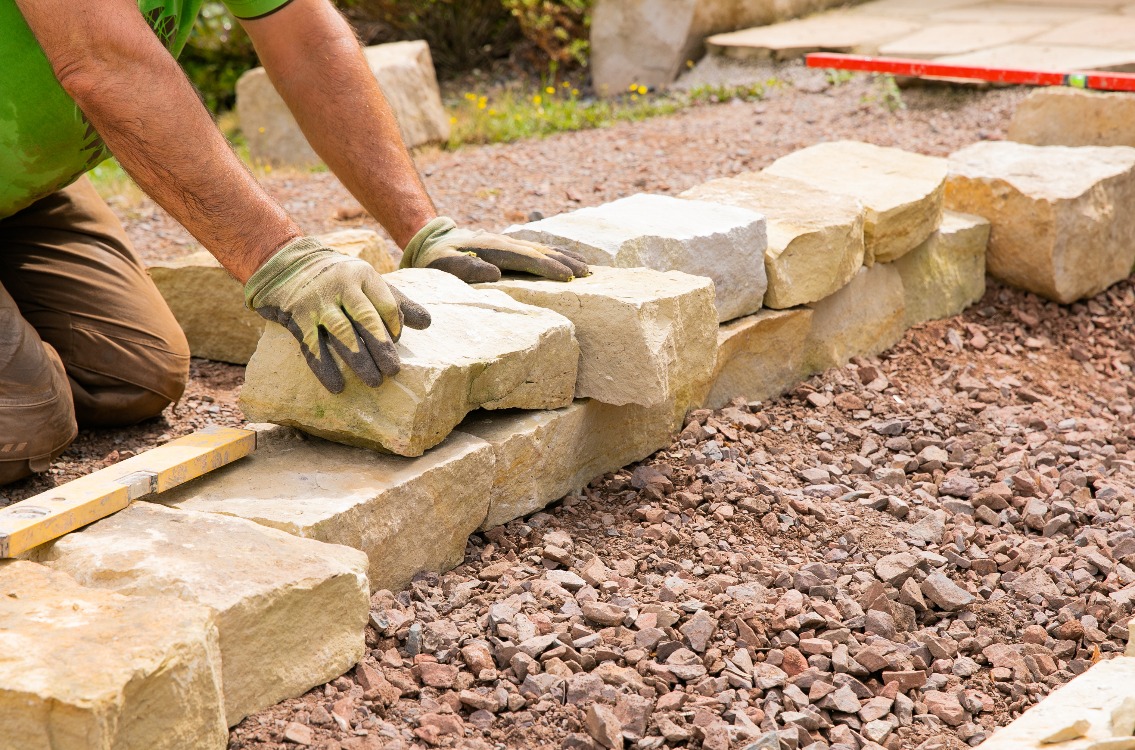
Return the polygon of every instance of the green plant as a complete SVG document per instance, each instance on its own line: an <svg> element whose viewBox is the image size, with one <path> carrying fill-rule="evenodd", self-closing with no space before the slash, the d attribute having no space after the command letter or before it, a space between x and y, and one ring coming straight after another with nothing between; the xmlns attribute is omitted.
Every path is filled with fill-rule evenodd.
<svg viewBox="0 0 1135 750"><path fill-rule="evenodd" d="M849 82L855 77L852 71L840 69L824 69L824 74L827 81L831 86L840 86Z"/></svg>
<svg viewBox="0 0 1135 750"><path fill-rule="evenodd" d="M235 102L235 84L240 75L259 64L251 40L220 2L205 3L179 59L188 77L199 91L206 106L215 113L231 108Z"/></svg>
<svg viewBox="0 0 1135 750"><path fill-rule="evenodd" d="M719 85L703 84L689 89L686 93L686 100L690 104L727 102L736 99L743 101L753 101L763 99L766 92L766 84L755 83L743 85Z"/></svg>
<svg viewBox="0 0 1135 750"><path fill-rule="evenodd" d="M555 72L560 66L587 65L589 50L590 11L594 0L502 0L504 6L516 19L525 38L538 48Z"/></svg>

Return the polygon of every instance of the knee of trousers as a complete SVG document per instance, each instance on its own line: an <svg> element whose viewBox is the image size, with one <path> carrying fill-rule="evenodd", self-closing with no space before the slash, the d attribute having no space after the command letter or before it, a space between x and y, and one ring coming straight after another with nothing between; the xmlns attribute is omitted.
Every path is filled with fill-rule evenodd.
<svg viewBox="0 0 1135 750"><path fill-rule="evenodd" d="M180 399L188 381L190 353L184 337L178 328L177 335L166 337L165 346L158 348L148 346L132 348L129 352L122 352L118 341L120 367L102 368L96 373L76 367L69 368L76 415L80 425L98 427L126 426L157 416L168 406Z"/></svg>

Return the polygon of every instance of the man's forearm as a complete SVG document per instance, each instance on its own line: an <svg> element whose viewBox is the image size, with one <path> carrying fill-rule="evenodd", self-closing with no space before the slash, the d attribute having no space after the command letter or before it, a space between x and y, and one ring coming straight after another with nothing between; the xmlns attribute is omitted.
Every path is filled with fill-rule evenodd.
<svg viewBox="0 0 1135 750"><path fill-rule="evenodd" d="M106 0L78 5L58 0L16 0L63 86L139 186L183 225L243 283L273 251L301 234L300 229L254 180L214 126L191 84L142 18L135 0Z"/></svg>

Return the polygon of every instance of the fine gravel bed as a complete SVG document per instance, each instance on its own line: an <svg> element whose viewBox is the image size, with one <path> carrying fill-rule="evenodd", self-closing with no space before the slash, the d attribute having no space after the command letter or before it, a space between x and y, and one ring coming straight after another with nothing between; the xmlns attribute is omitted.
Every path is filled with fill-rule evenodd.
<svg viewBox="0 0 1135 750"><path fill-rule="evenodd" d="M677 444L533 516L471 538L464 565L445 575L422 575L407 591L374 595L366 659L353 673L243 721L231 734L231 749L308 745L326 750L423 747L514 748L777 748L961 748L978 742L1096 661L1122 652L1135 596L1135 481L1131 325L1135 286L1127 281L1085 303L1064 307L996 285L963 316L915 327L890 352L812 378L781 399L693 413Z"/></svg>

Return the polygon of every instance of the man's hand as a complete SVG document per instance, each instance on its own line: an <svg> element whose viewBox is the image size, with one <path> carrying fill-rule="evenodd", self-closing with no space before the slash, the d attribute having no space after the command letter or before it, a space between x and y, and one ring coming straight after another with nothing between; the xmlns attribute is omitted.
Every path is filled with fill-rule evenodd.
<svg viewBox="0 0 1135 750"><path fill-rule="evenodd" d="M432 220L416 233L406 247L400 267L431 268L446 271L469 283L500 280L502 270L524 272L560 281L568 281L591 274L585 260L575 252L491 233L459 229L453 220L446 217L440 217Z"/></svg>
<svg viewBox="0 0 1135 750"><path fill-rule="evenodd" d="M339 359L370 386L375 387L399 371L400 363L394 344L399 338L404 325L422 330L430 325L430 313L392 287L365 261L337 253L311 238L301 238L288 243L257 270L245 285L246 304L262 316L287 328L298 341L308 365L323 385L332 393L341 393L346 384L335 358Z"/></svg>

